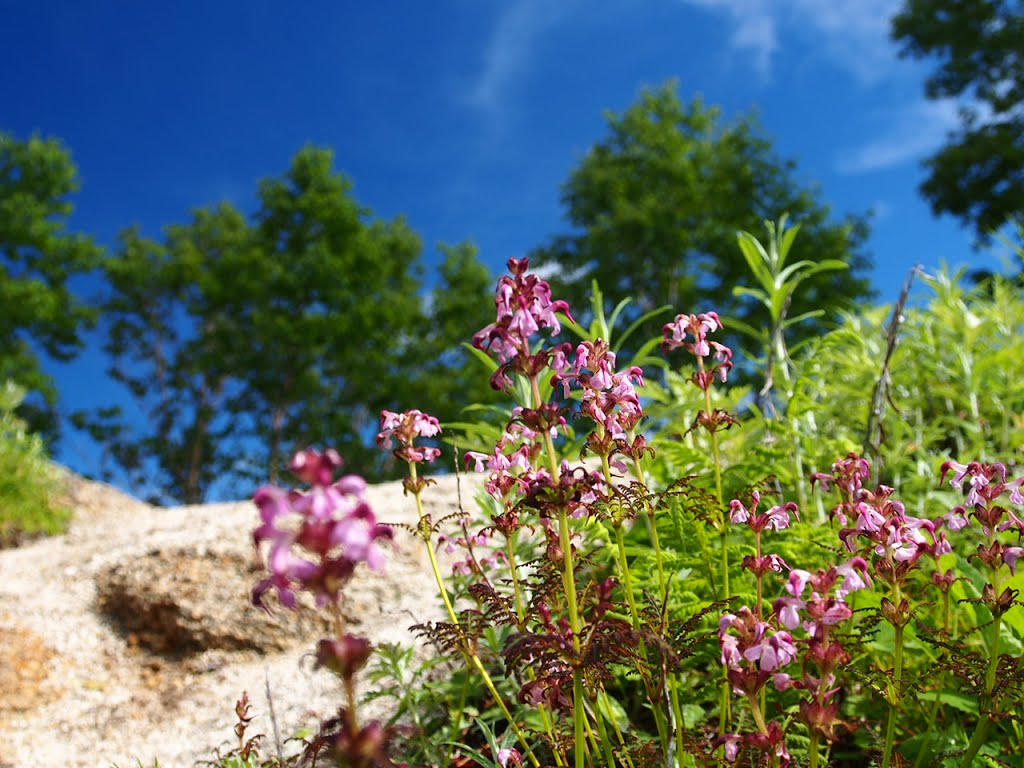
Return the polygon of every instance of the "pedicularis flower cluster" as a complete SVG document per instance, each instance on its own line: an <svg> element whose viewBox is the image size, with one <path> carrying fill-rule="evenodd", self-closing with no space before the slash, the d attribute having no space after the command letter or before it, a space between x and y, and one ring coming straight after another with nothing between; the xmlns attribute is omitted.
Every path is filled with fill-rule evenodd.
<svg viewBox="0 0 1024 768"><path fill-rule="evenodd" d="M356 676L370 658L372 647L368 639L346 632L341 605L344 590L361 562L374 571L382 570L385 560L382 548L393 544L393 530L379 523L364 496L366 482L360 477L348 474L335 481L334 477L343 462L336 451L305 450L294 455L290 470L310 488L304 491L267 486L260 488L253 497L263 523L252 533L257 552L264 556L270 574L252 589L252 602L268 612L267 594L274 591L281 605L292 610L298 607L298 593L309 593L316 607L329 610L334 620L335 636L319 640L315 654L316 664L339 676L346 693L346 706L339 710L338 716L323 723L317 738L310 742L307 757L312 760L323 751L333 756L339 764L356 768L392 768L395 764L388 753L392 731L376 721L360 724L357 714Z"/></svg>
<svg viewBox="0 0 1024 768"><path fill-rule="evenodd" d="M496 443L465 452L466 465L485 475L482 514L433 518L422 503L431 482L420 471L440 455L441 424L421 411L383 412L377 443L409 468L403 487L414 499L420 521L415 528L430 562L448 620L417 626L417 631L470 669L500 713L509 738L489 756L493 765L602 766L819 765L839 741L875 727L843 707L848 697L877 697L889 710L883 734L863 748L888 768L900 743L915 735L898 729L898 717L923 705L907 691L926 684L904 675L904 638L933 643L940 677L933 682L935 708L947 679L964 672L979 704L975 733L959 753L966 767L980 750L993 723L1019 702L1012 680L1024 676L1000 651L1001 619L1017 600L1003 573L1016 574L1024 523L1009 505L1024 505L1021 479L1010 481L1003 465L945 463L941 472L967 499L933 519L911 515L892 487L870 486L871 464L852 453L811 481L839 498L828 519L840 528L832 548L839 561L803 563L812 547L786 545L787 538L805 542L827 522L807 525L794 502L766 503L771 480L726 494L720 440L738 419L715 405L715 384L725 385L732 367L732 349L710 337L725 330L717 313L682 314L664 327L663 349L693 356L691 380L703 398L688 439L706 441L714 482L689 477L662 491L647 487L646 465L654 451L642 433L644 372L636 365L621 366L609 341L595 337L573 345L557 340L570 309L523 260L511 259L495 293L496 319L473 337L473 345L495 357L491 386L518 398ZM350 698L338 717L324 724L320 738L343 766L389 766L398 758L392 730L356 720L355 676L373 652L369 642L345 632L338 605L358 564L379 571L393 528L380 524L364 498L365 483L352 475L334 479L342 460L332 451L298 453L291 469L310 487L306 492L265 487L254 497L263 521L253 535L270 573L252 592L260 606L272 590L287 608L297 608L301 592L336 615L337 636L319 641L316 663L341 677ZM992 629L981 660L956 657L958 577L950 566L965 546L990 575L974 603L988 610ZM687 615L676 616L675 583L696 577L711 593ZM668 508L691 502L700 508L685 531L675 516L675 553L661 546ZM557 446L581 428L583 453L597 460L573 464ZM943 597L941 627L911 622L930 607L934 589ZM669 569L683 554L699 554L705 573ZM450 741L461 738L461 712L455 712ZM979 525L984 542L969 543L971 520ZM732 588L742 569L754 587ZM731 566L730 551L741 546L749 553ZM718 533L719 552L714 554L706 529ZM718 674L706 665L720 658ZM652 556L636 558L637 545ZM452 559L442 568L439 551Z"/></svg>

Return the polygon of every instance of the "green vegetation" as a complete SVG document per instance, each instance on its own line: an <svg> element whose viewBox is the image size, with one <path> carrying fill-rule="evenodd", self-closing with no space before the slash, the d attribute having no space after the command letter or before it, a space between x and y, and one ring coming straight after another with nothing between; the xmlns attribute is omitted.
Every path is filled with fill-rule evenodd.
<svg viewBox="0 0 1024 768"><path fill-rule="evenodd" d="M825 317L803 325L797 335L808 336L820 331L844 309L852 309L873 294L865 274L871 263L864 250L869 224L863 215L836 219L817 188L799 185L795 161L780 158L751 115L726 122L719 108L697 101L682 103L675 82L644 91L637 102L622 113L608 115L608 136L593 146L563 185L562 199L572 234L558 236L530 255L536 266L558 266L551 279L556 292L574 307L584 308L594 279L609 296L631 296L638 314L666 304L676 310L700 305L716 307L719 314L737 317L752 326L766 325L769 317L761 305L738 300L732 293L738 279L755 288L735 239L738 229L759 233L763 220L787 212L802 229L797 258L820 262L837 260L849 265L847 270L821 272L811 277L789 310L792 317L814 308L825 309ZM645 336L654 336L667 317L645 323Z"/></svg>
<svg viewBox="0 0 1024 768"><path fill-rule="evenodd" d="M60 481L58 472L50 462L41 436L30 432L25 421L16 415L15 410L22 404L25 390L9 380L0 385L0 548L12 546L32 537L62 533L66 528L71 516L59 496Z"/></svg>
<svg viewBox="0 0 1024 768"><path fill-rule="evenodd" d="M162 242L148 239L132 228L122 233L118 250L102 263L109 291L101 303L111 377L125 386L147 419L143 427L129 422L119 404L75 415L75 425L87 429L138 487L152 489L154 502L199 503L207 499L214 481L222 495L242 496L251 493L267 468L277 479L287 457L301 446L334 443L345 453L349 466L379 480L388 476L384 458L367 445L366 434L381 409L394 408L414 390L446 417L466 377L467 358L457 345L486 318L490 275L468 243L445 248L439 283L428 306L423 293L420 239L403 219L377 221L352 197L352 184L333 168L333 152L308 146L296 155L286 175L260 182L258 211L248 217L229 204L195 211L190 223L167 227ZM480 386L466 390L487 396Z"/></svg>
<svg viewBox="0 0 1024 768"><path fill-rule="evenodd" d="M947 213L974 227L979 238L986 241L993 233L1022 216L1024 205L1024 63L1021 51L1024 36L1024 11L1019 0L907 0L892 21L892 39L902 44L902 56L938 60L937 70L924 84L928 99L958 99L960 112L960 129L925 163L929 174L920 189L936 214Z"/></svg>
<svg viewBox="0 0 1024 768"><path fill-rule="evenodd" d="M73 209L72 198L79 188L77 170L67 149L58 140L35 137L22 141L0 131L0 317L0 380L13 380L25 388L28 395L18 410L34 431L42 430L51 441L60 431L55 409L58 394L51 378L40 369L39 350L62 362L72 358L82 347L81 331L95 320L96 313L75 294L69 283L71 277L95 267L100 251L89 237L67 231Z"/></svg>

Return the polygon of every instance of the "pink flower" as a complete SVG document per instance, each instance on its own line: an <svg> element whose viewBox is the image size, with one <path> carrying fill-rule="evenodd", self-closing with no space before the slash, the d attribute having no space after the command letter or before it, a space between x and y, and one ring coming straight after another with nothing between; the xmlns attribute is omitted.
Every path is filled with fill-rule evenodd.
<svg viewBox="0 0 1024 768"><path fill-rule="evenodd" d="M751 495L753 503L749 511L738 498L730 501L730 521L734 523L746 523L756 534L768 529L779 531L790 527L791 521L791 515L799 519L798 508L796 504L792 502L774 506L762 514L755 514L761 498L758 490L752 490Z"/></svg>
<svg viewBox="0 0 1024 768"><path fill-rule="evenodd" d="M795 658L797 650L790 633L786 631L780 631L768 636L763 637L761 642L751 646L744 651L743 657L749 661L757 661L763 671L772 672L788 664Z"/></svg>
<svg viewBox="0 0 1024 768"><path fill-rule="evenodd" d="M390 449L394 440L400 444L394 452L395 456L410 463L428 463L434 461L440 454L440 448L418 446L415 441L417 437L434 437L442 432L439 420L416 409L400 413L384 410L381 414L381 431L377 436L377 445L383 449Z"/></svg>
<svg viewBox="0 0 1024 768"><path fill-rule="evenodd" d="M1024 555L1024 548L1015 546L1011 547L1007 547L1003 549L1003 560L1007 565L1013 575L1015 575L1017 562L1022 555Z"/></svg>
<svg viewBox="0 0 1024 768"><path fill-rule="evenodd" d="M845 563L838 565L835 569L838 575L844 577L840 588L836 590L836 596L841 599L851 592L867 588L870 584L867 562L862 557L855 557Z"/></svg>
<svg viewBox="0 0 1024 768"><path fill-rule="evenodd" d="M719 738L724 746L724 752L726 760L732 762L737 760L743 741L742 735L738 734L724 734Z"/></svg>
<svg viewBox="0 0 1024 768"><path fill-rule="evenodd" d="M693 315L679 314L673 322L664 326L664 341L663 346L668 350L684 347L694 355L700 357L706 357L710 355L710 349L706 339L708 333L713 333L722 328L721 320L715 311ZM692 341L688 341L686 337L692 337Z"/></svg>
<svg viewBox="0 0 1024 768"><path fill-rule="evenodd" d="M713 354L715 362L706 368L702 366L690 380L704 391L708 390L717 374L723 383L727 380L728 371L732 368L732 350L718 342L708 341L707 334L716 332L723 327L719 316L714 311L693 315L679 314L674 321L663 326L663 341L662 348L666 352L682 347L702 361Z"/></svg>
<svg viewBox="0 0 1024 768"><path fill-rule="evenodd" d="M801 621L800 616L800 611L806 607L807 603L797 598L787 597L779 597L775 602L773 607L779 619L780 623L788 629L795 629L800 626Z"/></svg>
<svg viewBox="0 0 1024 768"><path fill-rule="evenodd" d="M522 756L516 749L508 748L504 748L498 750L497 759L502 768L506 768L511 763L515 765L522 765Z"/></svg>
<svg viewBox="0 0 1024 768"><path fill-rule="evenodd" d="M252 534L258 553L266 542L269 576L254 587L251 598L257 606L265 608L264 596L273 589L285 607L293 608L297 605L296 592L306 591L312 594L318 607L337 601L341 590L351 577L358 563L364 562L373 570L380 570L385 564L379 541L392 542L393 533L391 529L378 523L374 514L362 495L367 485L362 478L347 475L332 484L332 474L341 464L341 458L333 451L318 452L310 450L298 452L291 465L301 477L312 483L312 488L305 492L285 490L271 486L261 487L253 497L260 512L261 523Z"/></svg>
<svg viewBox="0 0 1024 768"><path fill-rule="evenodd" d="M811 574L805 570L799 569L792 569L786 587L787 591L795 597L800 597L811 578Z"/></svg>

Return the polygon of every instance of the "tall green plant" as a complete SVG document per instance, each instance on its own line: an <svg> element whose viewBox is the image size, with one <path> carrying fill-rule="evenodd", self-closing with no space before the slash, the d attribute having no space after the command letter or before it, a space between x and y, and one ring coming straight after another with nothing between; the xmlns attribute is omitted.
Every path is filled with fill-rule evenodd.
<svg viewBox="0 0 1024 768"><path fill-rule="evenodd" d="M788 406L794 395L793 363L787 341L787 331L799 324L825 316L824 307L814 307L790 318L790 308L797 289L806 281L821 273L849 269L849 264L838 259L827 259L817 262L805 259L791 263L787 263L800 226L786 227L788 217L784 214L777 223L764 221L768 236L767 247L748 232L742 231L737 234L738 243L747 264L758 285L755 289L739 286L734 288L734 295L751 297L767 310L769 321L767 327L756 327L738 320L732 320L732 326L757 340L764 352L763 372L764 378L759 400L763 409L774 420L777 416L777 401L786 411L785 418L788 431L798 434L816 431L812 413L798 414L789 411ZM793 452L796 486L800 505L806 505L807 497L803 459L800 442L796 440Z"/></svg>
<svg viewBox="0 0 1024 768"><path fill-rule="evenodd" d="M931 288L932 297L907 309L900 342L892 355L889 404L881 420L881 481L891 485L898 483L916 492L933 485L939 465L948 457L969 456L988 461L999 459L1012 465L1024 463L1024 394L1019 383L1024 373L1024 298L1010 282L997 277L984 288L969 289L962 280L963 273L951 274L945 269L922 279ZM818 467L826 465L826 457L844 445L860 447L870 406L866 395L879 375L886 344L887 309L882 307L847 316L839 328L807 346L797 360L793 409L814 414L818 429L816 439L801 444Z"/></svg>

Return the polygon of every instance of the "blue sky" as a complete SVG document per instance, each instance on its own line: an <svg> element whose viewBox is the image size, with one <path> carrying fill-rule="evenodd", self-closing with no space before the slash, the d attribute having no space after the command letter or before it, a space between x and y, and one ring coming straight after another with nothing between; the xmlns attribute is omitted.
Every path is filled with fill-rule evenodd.
<svg viewBox="0 0 1024 768"><path fill-rule="evenodd" d="M837 213L875 211L870 248L881 298L891 301L913 263L936 268L941 260L999 268L997 255L971 251L971 234L949 219L935 220L916 190L923 176L920 162L956 124L956 105L925 101L922 87L929 66L898 59L887 24L900 0L465 0L283 3L266 0L161 3L0 1L0 128L23 138L34 132L63 139L72 151L83 178L73 225L109 244L126 225L138 224L152 237L165 225L186 221L192 209L226 199L252 211L258 179L284 173L294 152L307 142L335 147L337 167L354 180L356 198L381 218L404 214L423 238L432 263L437 243L473 239L496 274L509 256L518 256L565 229L558 188L591 145L605 135L605 110L623 111L644 87L677 78L685 100L697 94L732 115L755 110L781 155L796 159L800 181L817 184ZM89 349L72 365L51 367L62 390L62 411L108 404L117 396L103 375L106 363L94 338ZM57 456L74 468L96 471L95 446L69 433Z"/></svg>

